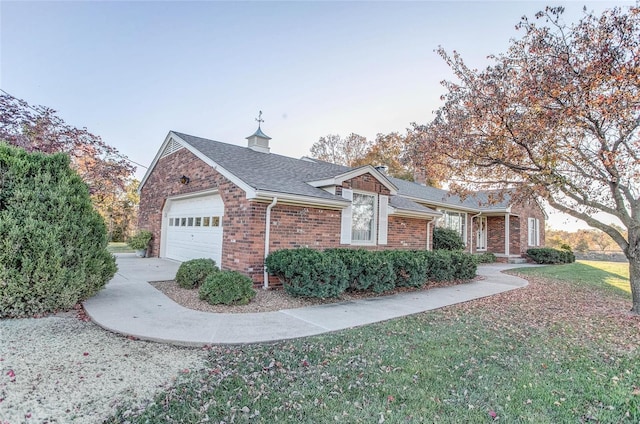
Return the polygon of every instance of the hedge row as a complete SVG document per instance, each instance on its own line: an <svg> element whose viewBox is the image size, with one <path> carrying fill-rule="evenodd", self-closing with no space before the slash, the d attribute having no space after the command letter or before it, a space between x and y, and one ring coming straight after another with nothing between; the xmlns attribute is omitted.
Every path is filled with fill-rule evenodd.
<svg viewBox="0 0 640 424"><path fill-rule="evenodd" d="M273 251L265 261L268 273L279 278L288 294L297 297L336 297L346 290L357 291L371 291L378 293L392 290L397 287L421 287L428 281L445 281L471 279L475 276L477 267L476 261L473 255L456 251L402 251L398 250L376 251L369 251L361 249L330 249L321 251L305 248Z"/></svg>
<svg viewBox="0 0 640 424"><path fill-rule="evenodd" d="M527 250L527 255L534 261L539 264L556 264L571 263L575 262L575 255L569 250L559 250L551 248L533 248Z"/></svg>

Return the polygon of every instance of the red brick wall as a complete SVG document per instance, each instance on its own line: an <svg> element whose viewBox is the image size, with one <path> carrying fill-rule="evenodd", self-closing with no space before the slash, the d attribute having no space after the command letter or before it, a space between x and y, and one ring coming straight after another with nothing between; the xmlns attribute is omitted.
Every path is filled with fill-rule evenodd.
<svg viewBox="0 0 640 424"><path fill-rule="evenodd" d="M198 192L217 188L225 206L225 214L223 218L223 247L221 268L239 271L251 276L262 275L262 254L264 247L264 220L266 205L249 202L246 198L246 193L187 150L184 148L159 160L141 191L138 218L138 226L152 231L154 236L149 254L158 257L160 252L162 218L161 213L167 197ZM178 181L183 174L190 178L189 184L183 185Z"/></svg>
<svg viewBox="0 0 640 424"><path fill-rule="evenodd" d="M535 201L524 201L513 206L512 210L514 214L517 213L520 219L519 226L520 230L519 237L519 249L511 253L516 253L524 254L532 246L528 246L528 218L537 218L540 222L540 247L545 247L545 216L543 211Z"/></svg>
<svg viewBox="0 0 640 424"><path fill-rule="evenodd" d="M505 254L505 216L491 216L487 218L487 251L497 254Z"/></svg>
<svg viewBox="0 0 640 424"><path fill-rule="evenodd" d="M349 180L343 182L342 188L365 191L385 195L389 195L390 193L389 189L386 187L378 180L372 175L368 173L362 175ZM339 195L341 194L341 188L335 193Z"/></svg>
<svg viewBox="0 0 640 424"><path fill-rule="evenodd" d="M225 206L223 221L223 247L221 268L238 271L250 277L257 284L262 284L266 209L268 204L248 201L245 192L184 148L159 160L142 189L138 222L139 227L151 230L154 236L149 253L151 257L160 255L162 211L167 198L217 188ZM320 249L335 247L347 247L358 248L363 246L340 246L341 211L337 210L277 204L271 209L270 251L288 248L305 247ZM425 249L427 241L427 221L408 218L389 217L388 245L364 247L371 249ZM345 182L343 187L389 195L389 190L368 173ZM178 181L183 174L190 178L189 184L183 185Z"/></svg>
<svg viewBox="0 0 640 424"><path fill-rule="evenodd" d="M521 253L521 249L520 240L521 236L520 227L521 217L511 215L509 220L510 224L509 239L509 255L518 255Z"/></svg>
<svg viewBox="0 0 640 424"><path fill-rule="evenodd" d="M382 248L397 249L423 250L427 248L427 221L421 219L396 217L390 216L388 228L388 242L387 246Z"/></svg>

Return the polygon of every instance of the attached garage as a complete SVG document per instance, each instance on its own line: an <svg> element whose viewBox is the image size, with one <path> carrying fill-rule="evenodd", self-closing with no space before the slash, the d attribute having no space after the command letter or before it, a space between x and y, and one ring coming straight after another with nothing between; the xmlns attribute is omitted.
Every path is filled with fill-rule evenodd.
<svg viewBox="0 0 640 424"><path fill-rule="evenodd" d="M167 199L163 213L162 243L161 256L171 259L182 261L199 258L210 258L215 260L217 265L220 266L222 257L222 251L224 204L219 194L210 194L191 197Z"/></svg>

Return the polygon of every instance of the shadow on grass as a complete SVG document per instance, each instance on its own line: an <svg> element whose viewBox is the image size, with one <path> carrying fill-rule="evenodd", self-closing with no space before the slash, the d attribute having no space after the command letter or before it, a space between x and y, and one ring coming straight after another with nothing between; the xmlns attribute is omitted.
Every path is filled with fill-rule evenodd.
<svg viewBox="0 0 640 424"><path fill-rule="evenodd" d="M571 264L554 265L532 268L522 268L514 269L514 271L523 274L572 282L576 284L595 286L607 289L611 289L627 297L630 295L629 272L628 263L588 261L579 261Z"/></svg>

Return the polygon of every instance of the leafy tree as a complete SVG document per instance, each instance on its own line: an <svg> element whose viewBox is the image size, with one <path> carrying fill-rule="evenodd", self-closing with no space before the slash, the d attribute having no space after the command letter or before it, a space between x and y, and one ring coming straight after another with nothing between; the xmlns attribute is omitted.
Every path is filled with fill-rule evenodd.
<svg viewBox="0 0 640 424"><path fill-rule="evenodd" d="M30 316L69 308L99 291L116 272L115 258L106 250L107 242L105 225L101 217L92 207L87 186L69 165L69 157L63 154L28 153L23 150L0 142L0 317Z"/></svg>
<svg viewBox="0 0 640 424"><path fill-rule="evenodd" d="M355 161L354 166L360 166L369 164L375 166L383 165L387 167L388 174L394 177L403 179L413 181L414 177L414 168L407 154L408 142L409 138L397 132L393 132L388 134L377 133L376 139L362 158Z"/></svg>
<svg viewBox="0 0 640 424"><path fill-rule="evenodd" d="M443 159L449 170L469 187L515 187L519 196L538 196L544 198L552 207L579 219L609 235L620 247L628 259L634 313L640 313L640 8L612 8L599 16L586 12L577 24L567 25L561 22L563 8L549 8L535 15L540 24L524 18L517 27L524 32L522 38L512 41L506 53L490 57L495 63L481 71L468 68L458 53L448 54L442 47L438 50L460 82L443 82L448 92L442 97L445 102L432 123L424 128L423 153L435 152L433 160ZM616 216L627 230L627 235L596 217L595 212L604 212Z"/></svg>
<svg viewBox="0 0 640 424"><path fill-rule="evenodd" d="M103 212L109 208L114 194L124 190L128 180L136 169L116 149L103 142L101 138L91 133L85 128L79 129L68 124L56 114L55 110L42 106L33 106L8 94L0 94L0 139L31 152L55 153L60 152L70 155L72 166L89 186L93 202L97 209Z"/></svg>
<svg viewBox="0 0 640 424"><path fill-rule="evenodd" d="M371 146L371 142L364 137L354 133L349 134L345 139L338 135L328 135L319 139L318 142L314 143L310 149L312 157L331 163L348 166L354 166L357 161L363 158Z"/></svg>
<svg viewBox="0 0 640 424"><path fill-rule="evenodd" d="M128 179L125 184L125 188L114 187L110 193L104 195L100 202L94 201L94 206L103 217L107 226L109 241L120 242L125 241L135 228L137 223L137 216L139 201L139 195L137 192L139 181L135 179Z"/></svg>

